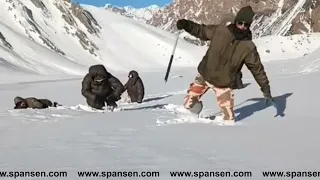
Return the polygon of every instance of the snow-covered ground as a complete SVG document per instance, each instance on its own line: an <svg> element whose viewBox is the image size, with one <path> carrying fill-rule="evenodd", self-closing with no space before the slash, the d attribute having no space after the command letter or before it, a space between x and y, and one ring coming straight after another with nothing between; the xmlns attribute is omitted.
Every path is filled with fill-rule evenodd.
<svg viewBox="0 0 320 180"><path fill-rule="evenodd" d="M265 107L262 94L251 75L244 66L244 82L249 85L244 89L235 91L235 108L237 125L232 127L221 126L210 120L197 120L174 111L180 109L186 90L196 74L196 67L186 61L198 63L207 48L201 48L179 41L176 55L182 59L174 61L172 70L168 82L164 82L165 68L168 62L175 36L163 31L93 7L87 6L104 29L103 37L109 37L109 41L103 42L101 53L105 53L112 49L120 58L110 57L109 67L124 65L127 69L132 66L138 70L145 85L146 97L141 105L125 103L126 92L119 104L123 111L108 113L91 112L79 109L78 107L85 107L85 100L81 93L82 76L67 75L62 78L57 76L29 75L16 68L1 66L7 71L2 71L0 89L1 100L0 107L0 171L68 171L68 179L79 179L76 171L159 171L161 176L147 179L171 179L169 171L252 171L252 178L244 177L238 179L265 179L262 175L262 171L318 171L319 163L319 124L318 103L320 99L318 95L319 59L320 53L315 46L320 42L317 34L310 34L313 45L303 44L297 50L290 48L295 46L290 39L273 37L261 39L257 44L270 79L272 93L278 105L278 110L272 107ZM46 98L61 103L64 107L38 110L12 110L14 96ZM218 113L215 97L210 90L203 98L205 108L203 114ZM124 84L127 80L127 73L111 70ZM23 41L25 48L38 48L30 41ZM54 62L59 62L49 50L46 55ZM277 62L281 47L286 49L281 56ZM60 63L66 69L73 65ZM129 179L144 179L136 177L125 177ZM138 40L146 46L138 46ZM267 49L271 52L266 54L262 53ZM266 41L274 43L272 45L265 43ZM38 66L30 62L30 66ZM149 71L147 67L155 67Z"/></svg>

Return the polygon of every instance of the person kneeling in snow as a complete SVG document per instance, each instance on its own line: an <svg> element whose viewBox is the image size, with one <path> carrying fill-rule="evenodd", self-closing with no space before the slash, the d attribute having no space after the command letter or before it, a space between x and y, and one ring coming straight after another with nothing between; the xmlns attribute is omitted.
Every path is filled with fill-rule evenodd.
<svg viewBox="0 0 320 180"><path fill-rule="evenodd" d="M87 73L82 82L82 88L81 92L82 94L86 99L87 104L91 107L94 108L99 109L103 109L104 106L105 108L105 104L106 102L108 107L112 110L117 107L117 106L116 102L121 99L121 95L124 90L123 91L124 87L123 84L119 81L120 80L108 72L104 66L100 64L96 65L94 65L89 68L89 73Z"/></svg>
<svg viewBox="0 0 320 180"><path fill-rule="evenodd" d="M14 98L14 102L15 106L14 109L25 109L29 108L36 109L42 109L50 107L56 107L60 105L56 102L53 102L53 104L50 100L46 99L38 99L33 97L23 98L18 96Z"/></svg>
<svg viewBox="0 0 320 180"><path fill-rule="evenodd" d="M128 76L129 78L127 82L124 87L124 91L128 90L127 91L132 103L133 102L142 103L142 101L144 97L144 85L140 77L139 76L138 72L134 70L133 70L131 71L130 71Z"/></svg>

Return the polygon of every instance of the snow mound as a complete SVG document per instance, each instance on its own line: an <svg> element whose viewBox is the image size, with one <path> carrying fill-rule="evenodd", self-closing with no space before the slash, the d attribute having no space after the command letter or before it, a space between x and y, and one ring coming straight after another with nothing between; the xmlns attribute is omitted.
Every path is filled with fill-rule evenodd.
<svg viewBox="0 0 320 180"><path fill-rule="evenodd" d="M320 37L320 33L313 33L311 34L298 35L286 36L265 36L254 40L261 57L262 57L262 61L273 61L282 60L295 59L300 58L310 53L311 53L320 48L320 43L319 45Z"/></svg>

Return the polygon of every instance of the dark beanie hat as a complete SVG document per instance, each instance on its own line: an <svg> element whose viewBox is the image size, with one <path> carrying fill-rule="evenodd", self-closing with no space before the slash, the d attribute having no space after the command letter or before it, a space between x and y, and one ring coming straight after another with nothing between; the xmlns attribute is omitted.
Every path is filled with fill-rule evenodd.
<svg viewBox="0 0 320 180"><path fill-rule="evenodd" d="M242 8L238 11L238 12L235 18L234 22L240 21L244 21L250 24L253 22L253 18L255 14L252 9L251 6L247 6Z"/></svg>

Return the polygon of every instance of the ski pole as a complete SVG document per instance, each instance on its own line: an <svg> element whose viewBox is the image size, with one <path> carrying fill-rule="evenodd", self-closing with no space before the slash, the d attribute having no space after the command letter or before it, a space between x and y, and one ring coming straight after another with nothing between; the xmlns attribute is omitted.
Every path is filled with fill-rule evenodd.
<svg viewBox="0 0 320 180"><path fill-rule="evenodd" d="M169 64L168 64L166 73L165 78L165 82L167 82L169 74L171 69L171 64L172 66L173 59L177 44L179 39L179 36L181 32L180 30L177 35L175 43L173 49L169 62Z"/></svg>

